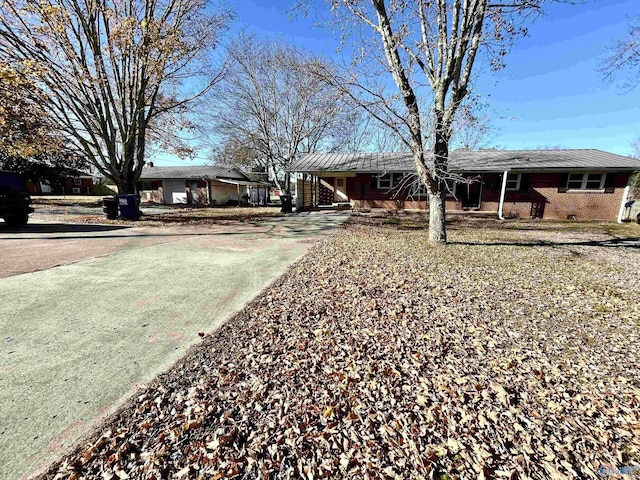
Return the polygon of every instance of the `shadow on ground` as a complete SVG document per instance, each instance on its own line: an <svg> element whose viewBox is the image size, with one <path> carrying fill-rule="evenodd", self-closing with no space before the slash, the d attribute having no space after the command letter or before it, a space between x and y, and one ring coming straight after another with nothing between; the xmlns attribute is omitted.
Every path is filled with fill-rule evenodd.
<svg viewBox="0 0 640 480"><path fill-rule="evenodd" d="M329 214L308 216L303 214L289 217L274 217L249 222L225 221L201 225L167 225L159 227L146 227L138 225L130 225L69 224L59 223L30 224L20 229L5 229L0 223L0 234L16 234L16 236L3 236L2 240L61 240L98 238L102 239L117 238L174 237L263 235L267 237L286 239L301 239L326 233L334 229L344 222L346 216ZM43 234L57 234L61 235L39 236Z"/></svg>
<svg viewBox="0 0 640 480"><path fill-rule="evenodd" d="M597 240L567 242L547 241L543 240L533 241L520 241L506 242L502 241L492 242L448 242L452 245L477 246L508 246L531 247L550 247L573 246L604 247L619 247L640 249L640 237L630 237L626 238L620 238Z"/></svg>
<svg viewBox="0 0 640 480"><path fill-rule="evenodd" d="M132 227L121 225L82 224L50 223L45 223L27 224L26 226L17 228L8 226L0 222L0 233L16 233L25 234L32 233L36 234L47 233L81 233L100 232L127 229Z"/></svg>

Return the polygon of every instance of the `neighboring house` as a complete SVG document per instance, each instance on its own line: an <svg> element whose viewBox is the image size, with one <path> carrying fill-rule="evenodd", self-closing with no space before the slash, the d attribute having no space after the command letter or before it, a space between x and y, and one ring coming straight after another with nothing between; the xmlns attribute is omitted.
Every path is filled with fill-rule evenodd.
<svg viewBox="0 0 640 480"><path fill-rule="evenodd" d="M261 184L245 174L237 167L225 165L207 166L194 166L156 167L150 161L142 172L137 188L143 202L150 202L162 204L224 205L236 205L248 203L248 187Z"/></svg>
<svg viewBox="0 0 640 480"><path fill-rule="evenodd" d="M46 180L38 180L34 181L30 179L26 180L27 187L30 193L35 195L42 194L62 194L67 195L90 194L92 193L94 184L94 175L82 173L76 176L72 176L66 177L61 185L52 186Z"/></svg>
<svg viewBox="0 0 640 480"><path fill-rule="evenodd" d="M580 150L450 151L449 170L459 178L447 180L449 187L446 200L446 211L465 211L488 212L504 217L619 220L629 191L628 184L630 174L635 170L640 170L640 160L593 149ZM298 196L298 206L311 207L349 203L355 209L379 208L392 209L428 209L428 200L424 188L411 176L415 170L412 155L408 153L357 153L353 154L309 154L294 162L289 171L299 173L298 189L305 194Z"/></svg>
<svg viewBox="0 0 640 480"><path fill-rule="evenodd" d="M243 171L244 174L252 180L256 184L248 186L249 203L256 205L265 205L269 202L270 196L271 183L266 172L254 171Z"/></svg>

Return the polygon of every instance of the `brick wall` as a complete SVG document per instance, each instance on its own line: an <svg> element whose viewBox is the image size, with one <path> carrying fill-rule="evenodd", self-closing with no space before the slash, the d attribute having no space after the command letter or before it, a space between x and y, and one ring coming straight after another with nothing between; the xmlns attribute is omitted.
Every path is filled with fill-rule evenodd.
<svg viewBox="0 0 640 480"><path fill-rule="evenodd" d="M529 174L529 189L525 192L506 192L503 212L505 216L525 218L535 216L547 219L566 219L573 216L579 220L616 220L622 199L623 192L628 180L628 173L624 172L615 174L614 192L610 193L582 191L578 192L574 191L562 192L558 191L561 173L535 173ZM499 207L499 189L493 188L484 188L481 209L487 211L497 211ZM493 180L489 174L485 180L489 185Z"/></svg>
<svg viewBox="0 0 640 480"><path fill-rule="evenodd" d="M503 209L504 216L511 217L527 218L534 216L549 219L566 219L572 215L579 220L616 220L622 199L624 188L628 183L629 172L615 173L614 191L610 193L582 191L578 192L558 192L561 173L529 173L529 187L517 192L507 190ZM415 197L409 200L401 195L394 197L394 191L373 188L371 174L358 174L354 177L346 177L346 192L354 208L383 208L391 210L400 209L426 209L426 197ZM498 212L499 206L501 181L499 174L484 174L483 179L482 199L479 210L489 212ZM446 206L447 211L463 210L462 202L448 196ZM333 185L334 177L325 177L324 180Z"/></svg>
<svg viewBox="0 0 640 480"><path fill-rule="evenodd" d="M313 207L314 203L318 203L318 186L316 181L311 182L311 176L306 176L305 180L297 179L297 187L296 191L300 204L298 205L308 208Z"/></svg>
<svg viewBox="0 0 640 480"><path fill-rule="evenodd" d="M548 185L537 188L541 195L545 196L548 202L545 207L544 218L565 219L572 214L579 220L587 219L600 220L616 220L619 211L625 186L627 185L628 173L617 173L615 180L615 190L611 193L589 192L569 192L559 193L557 186L558 176L555 177L556 183L555 188Z"/></svg>

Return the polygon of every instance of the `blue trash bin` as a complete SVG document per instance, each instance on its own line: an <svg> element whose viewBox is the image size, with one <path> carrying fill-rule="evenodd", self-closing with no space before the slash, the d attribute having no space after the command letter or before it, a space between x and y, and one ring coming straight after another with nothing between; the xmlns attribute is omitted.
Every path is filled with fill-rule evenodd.
<svg viewBox="0 0 640 480"><path fill-rule="evenodd" d="M118 207L120 215L123 219L132 220L137 220L140 216L139 210L139 206L140 196L136 194L126 194L122 195L117 195Z"/></svg>

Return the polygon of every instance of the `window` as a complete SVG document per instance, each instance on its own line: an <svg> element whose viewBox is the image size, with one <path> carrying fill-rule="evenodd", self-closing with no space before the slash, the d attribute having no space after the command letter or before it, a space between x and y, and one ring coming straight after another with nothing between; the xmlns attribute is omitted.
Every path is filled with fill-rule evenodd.
<svg viewBox="0 0 640 480"><path fill-rule="evenodd" d="M519 173L508 173L506 181L506 191L518 191L520 190L522 175Z"/></svg>
<svg viewBox="0 0 640 480"><path fill-rule="evenodd" d="M603 190L605 182L605 175L601 173L569 173L567 181L567 190Z"/></svg>
<svg viewBox="0 0 640 480"><path fill-rule="evenodd" d="M74 177L73 180L74 185L81 185L82 183L80 177Z"/></svg>
<svg viewBox="0 0 640 480"><path fill-rule="evenodd" d="M427 191L426 186L417 178L407 184L407 198L418 197L422 197L427 196Z"/></svg>
<svg viewBox="0 0 640 480"><path fill-rule="evenodd" d="M143 191L146 191L153 190L152 183L151 181L146 180L144 181L143 182Z"/></svg>
<svg viewBox="0 0 640 480"><path fill-rule="evenodd" d="M456 191L458 183L453 179L445 179L446 184L446 188L445 195L448 198L456 198Z"/></svg>
<svg viewBox="0 0 640 480"><path fill-rule="evenodd" d="M392 174L388 173L387 174L380 176L377 177L377 188L380 189L391 189L393 186L393 178Z"/></svg>

